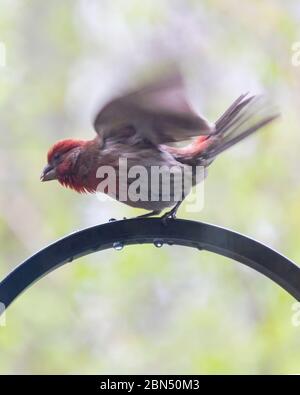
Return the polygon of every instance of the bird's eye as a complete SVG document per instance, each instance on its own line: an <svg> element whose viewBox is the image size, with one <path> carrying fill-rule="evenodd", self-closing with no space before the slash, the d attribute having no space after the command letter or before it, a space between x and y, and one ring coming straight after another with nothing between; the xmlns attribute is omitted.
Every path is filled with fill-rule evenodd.
<svg viewBox="0 0 300 395"><path fill-rule="evenodd" d="M53 160L56 161L58 161L60 157L60 155L61 154L57 153L53 156Z"/></svg>

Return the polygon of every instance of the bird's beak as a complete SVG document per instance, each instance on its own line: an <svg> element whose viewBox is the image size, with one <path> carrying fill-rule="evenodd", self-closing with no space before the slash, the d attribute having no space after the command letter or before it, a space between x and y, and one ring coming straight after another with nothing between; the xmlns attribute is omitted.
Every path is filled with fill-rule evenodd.
<svg viewBox="0 0 300 395"><path fill-rule="evenodd" d="M47 165L44 169L40 177L40 179L42 182L49 181L57 179L56 169L52 166L51 165Z"/></svg>

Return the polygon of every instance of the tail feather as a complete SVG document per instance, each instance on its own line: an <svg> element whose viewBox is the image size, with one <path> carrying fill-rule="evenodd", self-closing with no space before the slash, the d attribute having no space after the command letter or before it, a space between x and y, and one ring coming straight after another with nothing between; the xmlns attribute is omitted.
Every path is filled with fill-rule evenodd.
<svg viewBox="0 0 300 395"><path fill-rule="evenodd" d="M249 94L243 94L237 99L235 101L217 121L215 124L215 131L214 136L211 137L211 142L205 150L203 157L208 160L213 159L222 152L226 150L240 141L271 122L279 116L279 113L273 109L263 96L253 96L247 97Z"/></svg>
<svg viewBox="0 0 300 395"><path fill-rule="evenodd" d="M220 129L228 122L228 119L232 118L233 115L240 109L241 105L241 103L244 103L244 106L248 103L251 98L246 99L248 100L242 100L249 94L247 93L240 95L225 112L216 122L216 127Z"/></svg>

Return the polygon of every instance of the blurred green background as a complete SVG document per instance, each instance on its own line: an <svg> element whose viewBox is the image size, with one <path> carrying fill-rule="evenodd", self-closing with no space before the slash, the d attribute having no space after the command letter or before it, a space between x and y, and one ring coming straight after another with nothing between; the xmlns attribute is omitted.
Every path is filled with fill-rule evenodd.
<svg viewBox="0 0 300 395"><path fill-rule="evenodd" d="M180 210L179 215L228 227L264 242L300 263L300 245L299 108L300 68L292 64L292 45L300 40L300 1L168 0L71 0L44 2L36 0L0 0L0 40L6 47L6 65L0 67L0 279L38 249L74 230L107 221L111 217L133 216L143 213L112 201L100 202L93 196L82 196L62 188L57 183L41 184L38 177L45 163L47 150L56 140L71 137L93 137L91 124L96 108L122 88L149 74L168 58L176 58L184 71L190 96L195 106L212 120L216 119L242 91L267 92L282 111L282 120L223 154L210 169L205 185L205 207L200 213L192 214ZM0 373L94 373L250 373L300 373L300 327L292 324L294 299L266 278L239 264L212 254L181 247L138 246L94 254L64 267L48 276L23 294L6 313L6 327L0 327Z"/></svg>

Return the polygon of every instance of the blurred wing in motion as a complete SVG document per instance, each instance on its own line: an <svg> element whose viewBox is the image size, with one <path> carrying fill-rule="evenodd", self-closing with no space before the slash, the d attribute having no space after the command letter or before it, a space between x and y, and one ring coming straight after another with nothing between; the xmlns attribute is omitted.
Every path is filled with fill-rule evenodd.
<svg viewBox="0 0 300 395"><path fill-rule="evenodd" d="M94 124L95 131L104 138L115 136L122 137L122 130L131 130L134 134L137 141L145 141L156 145L178 141L183 141L195 136L210 134L214 129L204 118L196 114L191 108L186 99L182 78L179 74L175 74L170 77L152 82L137 90L126 94L113 100L103 107L97 115Z"/></svg>
<svg viewBox="0 0 300 395"><path fill-rule="evenodd" d="M264 96L248 96L247 94L243 94L237 99L217 121L215 124L216 129L215 134L212 138L213 142L205 151L204 155L206 159L213 159L222 152L226 150L240 141L274 120L280 115L276 108L270 104Z"/></svg>

